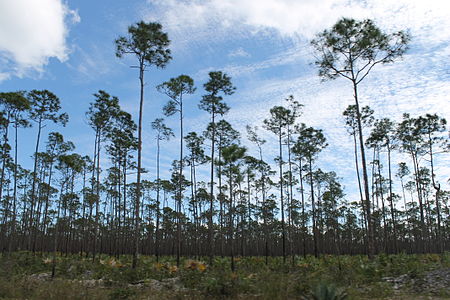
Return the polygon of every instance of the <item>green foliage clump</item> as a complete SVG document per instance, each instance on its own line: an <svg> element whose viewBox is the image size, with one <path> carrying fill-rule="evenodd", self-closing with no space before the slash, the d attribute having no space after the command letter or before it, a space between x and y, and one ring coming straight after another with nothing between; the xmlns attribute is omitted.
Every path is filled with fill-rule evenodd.
<svg viewBox="0 0 450 300"><path fill-rule="evenodd" d="M343 300L348 299L348 296L346 292L341 289L337 288L335 285L322 282L315 287L315 288L311 294L310 298L306 298L306 299L317 300Z"/></svg>

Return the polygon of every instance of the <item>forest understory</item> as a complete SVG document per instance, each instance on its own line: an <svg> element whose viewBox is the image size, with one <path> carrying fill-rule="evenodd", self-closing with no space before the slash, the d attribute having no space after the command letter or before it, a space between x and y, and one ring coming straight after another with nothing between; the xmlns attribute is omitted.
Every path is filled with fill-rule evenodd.
<svg viewBox="0 0 450 300"><path fill-rule="evenodd" d="M174 257L161 257L157 263L155 256L141 256L139 264L136 269L132 269L132 256L128 255L117 257L101 255L94 260L83 256L57 253L55 275L52 279L52 258L50 253L13 252L2 256L0 260L0 299L197 299L335 299L450 299L450 254L402 254L392 255L380 254L371 260L362 255L346 256L324 255L318 258L311 256L291 258L283 264L282 257L269 257L267 265L264 257L235 257L236 270L232 272L229 268L230 257L216 257L211 265L205 262L208 258L195 259L183 257L179 268Z"/></svg>

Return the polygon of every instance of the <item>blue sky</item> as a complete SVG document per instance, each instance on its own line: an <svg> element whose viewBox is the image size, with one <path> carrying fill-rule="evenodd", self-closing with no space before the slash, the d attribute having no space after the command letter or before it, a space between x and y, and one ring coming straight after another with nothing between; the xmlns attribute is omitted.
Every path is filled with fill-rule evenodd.
<svg viewBox="0 0 450 300"><path fill-rule="evenodd" d="M154 135L150 127L151 121L162 116L162 109L168 98L156 92L155 86L180 74L191 75L198 88L196 93L186 99L186 131L203 131L209 119L207 114L197 108L209 71L221 70L230 75L237 89L235 94L224 100L232 107L226 119L245 136L245 124L261 126L271 106L282 104L284 99L291 94L305 106L301 122L323 129L330 145L319 157L319 166L327 171L335 171L342 179L350 198L354 193L355 174L353 161L352 142L344 127L342 112L352 101L351 87L344 78L322 83L313 64L314 54L309 42L315 34L331 26L341 17L371 18L385 31L408 30L412 36L410 49L402 60L390 65L378 66L360 87L361 102L374 108L376 117L389 117L398 121L404 111L416 116L429 112L450 119L450 2L443 0L416 1L412 0L250 0L117 0L75 1L47 0L36 1L22 0L0 0L0 91L48 89L60 97L64 111L70 114L70 122L66 128L47 127L46 132L57 129L76 144L78 153L88 154L92 153L94 134L88 126L84 115L94 98L92 94L101 89L120 98L122 108L136 116L138 108L138 85L137 70L128 67L136 62L132 56L121 60L115 57L113 41L120 35L124 35L128 26L140 20L161 22L171 41L173 59L165 70L150 69L146 74L146 93L145 97L143 163L153 177L155 164ZM22 131L22 164L29 166L35 130ZM260 132L267 140L264 150L266 159L270 161L277 155L276 138L261 128ZM168 169L171 161L177 157L176 139L165 144L163 168ZM450 172L448 155L436 156L441 183L447 180ZM168 117L166 123L177 131L176 117ZM243 143L249 145L244 137Z"/></svg>

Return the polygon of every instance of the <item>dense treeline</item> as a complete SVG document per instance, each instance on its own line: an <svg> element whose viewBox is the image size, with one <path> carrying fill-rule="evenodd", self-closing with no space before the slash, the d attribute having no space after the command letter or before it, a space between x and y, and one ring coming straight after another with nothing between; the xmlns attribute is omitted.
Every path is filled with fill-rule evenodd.
<svg viewBox="0 0 450 300"><path fill-rule="evenodd" d="M225 98L236 91L231 78L221 71L210 72L198 107L210 114L210 122L196 132L183 132L183 97L196 92L194 80L185 74L158 85L157 90L166 96L168 101L163 110L164 115L178 117L179 128L170 129L161 117L148 124L142 122L144 71L153 66L162 68L171 61L169 41L160 24L139 22L129 28L129 36L116 39L117 55L134 54L138 60L141 97L138 124L121 108L119 99L102 90L95 93L86 114L92 133L93 153L82 155L75 152L75 145L57 132L45 132L45 125L50 121L65 126L69 115L60 111L60 99L48 90L38 90L0 93L1 158L0 165L0 245L3 252L20 250L75 253L96 258L99 252L113 255L134 254L133 267L139 254L176 255L178 264L182 255L201 256L229 256L234 270L234 256L280 256L284 258L327 253L337 254L419 252L442 252L449 249L449 191L443 190L437 179L447 174L437 174L436 157L450 149L445 119L435 114L415 116L405 113L401 120L375 119L373 109L358 102L358 86L376 64L392 63L406 51L409 38L403 31L388 35L382 32L369 20L360 22L342 18L333 28L318 35L312 44L316 50L319 75L329 79L343 77L352 83L355 102L342 113L348 132L354 142L353 158L349 155L348 162L355 165L355 185L360 193L354 198L345 195L337 170L323 170L318 167L321 151L328 146L325 133L302 122L302 104L289 95L283 105L272 107L261 128L248 126L246 132L237 132L227 120L226 115L230 109ZM18 128L28 128L36 133L32 170L23 168L18 159ZM141 177L147 167L141 163L141 150L151 142L142 143L142 130L151 131L155 137L157 172ZM160 177L160 152L164 151L165 141L177 137L180 155L173 161L170 178ZM261 136L261 129L276 135L277 145L268 146ZM266 148L275 146L279 155L268 161L264 160ZM252 145L251 151L242 144Z"/></svg>

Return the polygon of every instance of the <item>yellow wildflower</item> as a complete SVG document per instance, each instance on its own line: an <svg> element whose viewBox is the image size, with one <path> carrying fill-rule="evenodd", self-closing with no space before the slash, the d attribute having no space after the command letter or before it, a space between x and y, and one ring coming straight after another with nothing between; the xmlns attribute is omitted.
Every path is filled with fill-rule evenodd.
<svg viewBox="0 0 450 300"><path fill-rule="evenodd" d="M203 263L198 263L197 268L198 271L203 272L207 269L206 265Z"/></svg>
<svg viewBox="0 0 450 300"><path fill-rule="evenodd" d="M191 260L187 260L185 263L185 269L192 270L196 270L201 272L205 271L207 267L206 267L205 263L198 261Z"/></svg>

